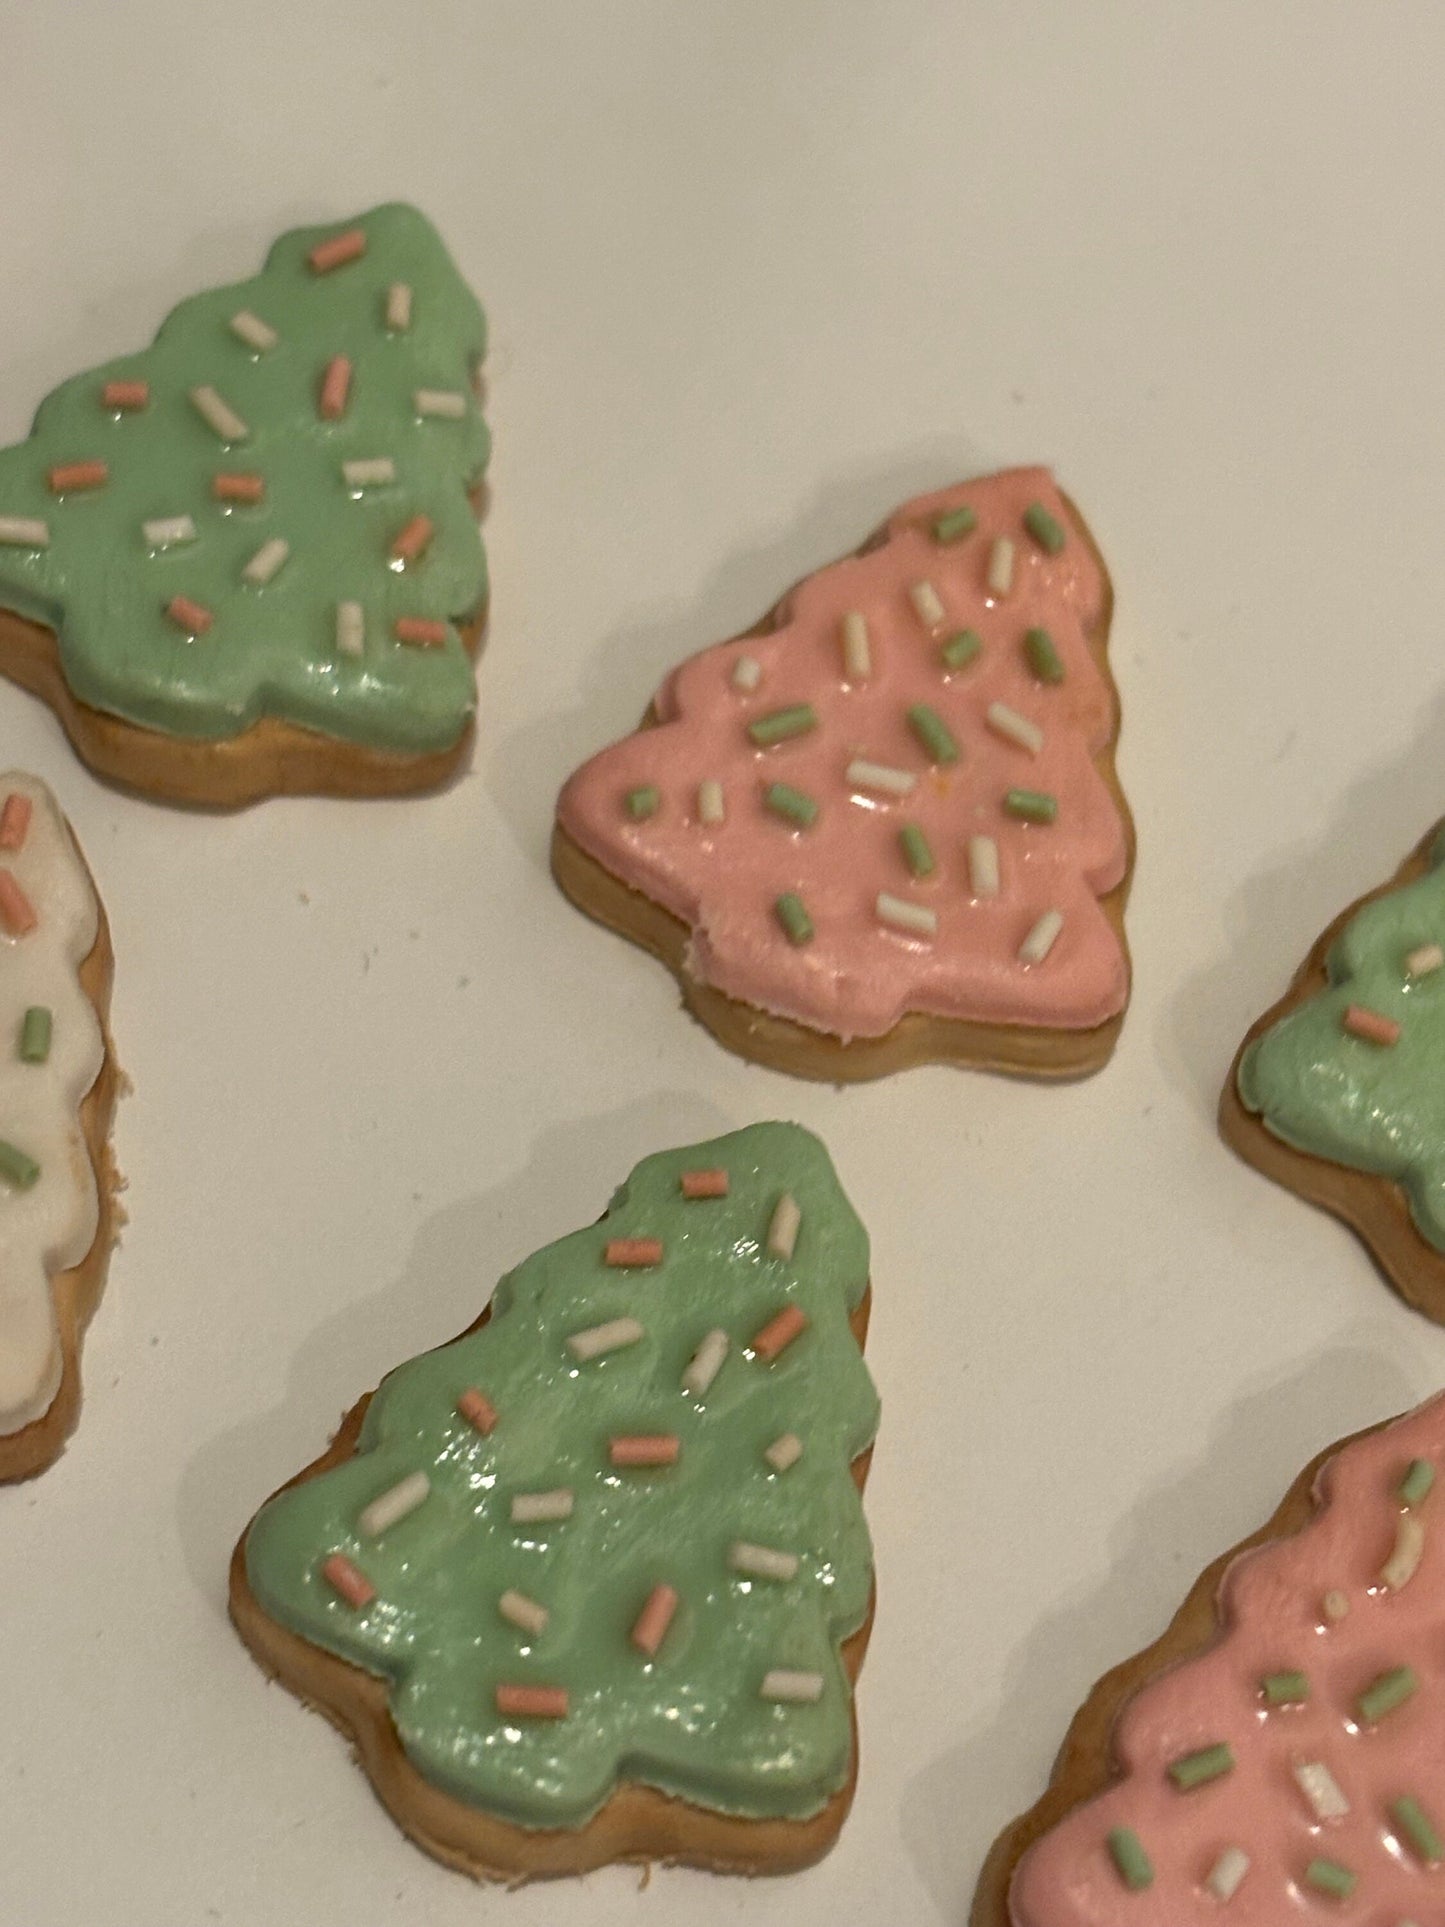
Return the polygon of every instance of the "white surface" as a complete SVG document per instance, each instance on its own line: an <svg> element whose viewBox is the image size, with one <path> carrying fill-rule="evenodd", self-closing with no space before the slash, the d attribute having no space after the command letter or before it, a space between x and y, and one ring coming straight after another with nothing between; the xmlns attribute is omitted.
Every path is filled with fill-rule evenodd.
<svg viewBox="0 0 1445 1927"><path fill-rule="evenodd" d="M42 707L0 685L0 759L47 775L73 816L105 893L118 951L114 1032L136 1088L116 1128L132 1219L89 1341L81 1432L43 1481L0 1493L0 1917L30 1924L369 1923L962 1922L987 1841L1039 1788L1065 1724L1096 1675L1154 1635L1199 1567L1254 1526L1322 1443L1412 1402L1445 1380L1445 1336L1399 1306L1346 1233L1235 1162L1214 1137L1215 1094L1238 1037L1342 903L1387 873L1445 807L1441 504L1445 496L1445 146L1439 139L1440 8L1302 4L746 3L69 5L0 0L0 172L11 186L0 249L0 438L16 439L54 381L146 340L175 299L254 269L274 232L402 195L430 211L490 311L494 601L476 768L443 798L375 807L287 801L212 820L117 797L83 773ZM864 1767L854 1817L820 1869L770 1885L620 1871L508 1897L437 1868L393 1830L331 1729L263 1682L224 1618L226 1556L254 1504L319 1448L343 1407L391 1365L468 1323L504 1267L600 1210L613 1183L648 1149L774 1114L822 1131L875 1240L873 1364L886 1409L869 1495L882 1592L861 1698ZM544 868L552 796L573 762L628 726L671 661L750 622L795 578L855 543L903 496L998 464L1050 460L1098 534L1116 578L1123 773L1139 821L1134 1006L1114 1064L1082 1086L1050 1090L936 1069L840 1093L744 1066L683 1017L667 973L566 906Z"/></svg>

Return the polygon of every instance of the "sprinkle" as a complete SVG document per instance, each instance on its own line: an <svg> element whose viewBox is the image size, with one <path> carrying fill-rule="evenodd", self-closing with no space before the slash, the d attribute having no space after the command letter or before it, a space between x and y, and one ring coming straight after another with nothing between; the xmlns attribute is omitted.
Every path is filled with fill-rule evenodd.
<svg viewBox="0 0 1445 1927"><path fill-rule="evenodd" d="M419 513L411 519L398 534L391 545L390 555L405 564L419 560L429 546L435 534L435 527L430 517Z"/></svg>
<svg viewBox="0 0 1445 1927"><path fill-rule="evenodd" d="M342 1553L332 1553L321 1565L322 1576L335 1592L348 1604L358 1610L366 1609L377 1597L375 1588L363 1573Z"/></svg>
<svg viewBox="0 0 1445 1927"><path fill-rule="evenodd" d="M101 400L103 408L124 412L140 410L147 406L149 398L149 385L145 380L129 381L114 380L103 384Z"/></svg>
<svg viewBox="0 0 1445 1927"><path fill-rule="evenodd" d="M571 1518L574 1505L574 1493L570 1487L550 1490L513 1495L510 1507L510 1519L513 1524L528 1524L562 1521Z"/></svg>
<svg viewBox="0 0 1445 1927"><path fill-rule="evenodd" d="M398 282L390 284L387 292L384 316L386 328L393 332L405 332L411 327L413 296L411 285Z"/></svg>
<svg viewBox="0 0 1445 1927"><path fill-rule="evenodd" d="M5 1140L0 1140L0 1179L15 1190L29 1190L41 1175L41 1168L37 1161L22 1150Z"/></svg>
<svg viewBox="0 0 1445 1927"><path fill-rule="evenodd" d="M478 1388L472 1387L465 1390L457 1399L456 1410L483 1436L490 1436L498 1421L498 1413L489 1399Z"/></svg>
<svg viewBox="0 0 1445 1927"><path fill-rule="evenodd" d="M424 418L462 419L467 413L467 400L465 395L458 391L419 389L414 391L413 403L416 414Z"/></svg>
<svg viewBox="0 0 1445 1927"><path fill-rule="evenodd" d="M768 1254L788 1261L793 1257L801 1221L801 1211L796 1201L790 1193L785 1192L778 1199L771 1217L766 1238L766 1247Z"/></svg>
<svg viewBox="0 0 1445 1927"><path fill-rule="evenodd" d="M1047 959L1062 929L1064 921L1063 913L1055 908L1050 908L1038 919L1025 938L1018 952L1019 960L1028 965L1039 965Z"/></svg>
<svg viewBox="0 0 1445 1927"><path fill-rule="evenodd" d="M1175 1786L1182 1791L1188 1791L1218 1779L1233 1771L1236 1762L1229 1744L1220 1742L1177 1758L1168 1765L1168 1773Z"/></svg>
<svg viewBox="0 0 1445 1927"><path fill-rule="evenodd" d="M929 907L910 902L887 892L879 892L875 901L875 913L878 920L886 925L914 935L934 936L937 931L937 913Z"/></svg>
<svg viewBox="0 0 1445 1927"><path fill-rule="evenodd" d="M702 1397L711 1386L726 1359L730 1343L727 1332L719 1328L708 1332L700 1342L682 1376L682 1388L694 1397Z"/></svg>
<svg viewBox="0 0 1445 1927"><path fill-rule="evenodd" d="M740 1541L730 1546L726 1560L730 1569L746 1577L766 1579L786 1583L795 1578L800 1564L799 1555Z"/></svg>
<svg viewBox="0 0 1445 1927"><path fill-rule="evenodd" d="M193 637L203 636L213 624L214 616L212 611L184 596L175 595L165 607L165 615L187 634Z"/></svg>
<svg viewBox="0 0 1445 1927"><path fill-rule="evenodd" d="M1206 1884L1212 1894L1222 1902L1228 1902L1238 1889L1249 1869L1251 1863L1247 1854L1237 1846L1230 1846L1221 1853L1206 1879Z"/></svg>
<svg viewBox="0 0 1445 1927"><path fill-rule="evenodd" d="M709 1199L728 1196L730 1187L729 1172L723 1168L702 1168L684 1171L680 1175L680 1187L683 1197L688 1200Z"/></svg>
<svg viewBox="0 0 1445 1927"><path fill-rule="evenodd" d="M0 545L33 549L47 548L51 539L48 524L40 519L8 516L0 518Z"/></svg>
<svg viewBox="0 0 1445 1927"><path fill-rule="evenodd" d="M605 1247L604 1261L609 1267L620 1268L654 1267L662 1262L664 1251L662 1242L654 1238L611 1239Z"/></svg>
<svg viewBox="0 0 1445 1927"><path fill-rule="evenodd" d="M674 1434L651 1435L616 1435L609 1440L609 1462L614 1468L637 1469L670 1466L677 1463L680 1453L680 1438Z"/></svg>
<svg viewBox="0 0 1445 1927"><path fill-rule="evenodd" d="M1051 824L1056 820L1058 808L1057 799L1050 794L1021 788L1010 788L1005 794L1003 801L1004 810L1011 816L1037 824Z"/></svg>
<svg viewBox="0 0 1445 1927"><path fill-rule="evenodd" d="M1133 1830L1125 1827L1117 1827L1110 1830L1107 1836L1107 1847L1116 1870L1124 1885L1131 1891L1143 1891L1153 1883L1154 1870L1141 1842Z"/></svg>
<svg viewBox="0 0 1445 1927"><path fill-rule="evenodd" d="M1327 1619L1333 1622L1341 1621L1349 1614L1350 1604L1348 1597L1342 1590L1332 1589L1325 1594L1322 1603L1322 1608Z"/></svg>
<svg viewBox="0 0 1445 1927"><path fill-rule="evenodd" d="M868 679L872 672L869 632L865 618L860 611L852 610L844 615L842 623L842 646L845 674L852 680Z"/></svg>
<svg viewBox="0 0 1445 1927"><path fill-rule="evenodd" d="M1261 1690L1267 1703L1271 1705L1283 1705L1302 1704L1308 1701L1310 1691L1308 1677L1300 1670L1285 1670L1265 1676L1261 1683Z"/></svg>
<svg viewBox="0 0 1445 1927"><path fill-rule="evenodd" d="M934 540L940 544L951 543L974 531L977 525L977 517L973 508L964 505L942 515L933 524Z"/></svg>
<svg viewBox="0 0 1445 1927"><path fill-rule="evenodd" d="M797 1305L789 1305L760 1329L753 1338L749 1348L757 1358L769 1363L779 1355L807 1328L809 1321L805 1313Z"/></svg>
<svg viewBox="0 0 1445 1927"><path fill-rule="evenodd" d="M1041 503L1034 502L1026 510L1023 517L1024 526L1041 548L1051 555L1057 555L1065 548L1066 538L1064 529Z"/></svg>
<svg viewBox="0 0 1445 1927"><path fill-rule="evenodd" d="M766 787L763 798L765 808L802 828L810 827L819 814L819 806L815 799L792 786L775 782Z"/></svg>
<svg viewBox="0 0 1445 1927"><path fill-rule="evenodd" d="M1430 943L1418 947L1408 952L1403 962L1406 972L1410 977L1419 977L1431 974L1445 965L1445 950L1438 944Z"/></svg>
<svg viewBox="0 0 1445 1927"><path fill-rule="evenodd" d="M975 631L965 630L954 635L943 644L940 652L945 666L955 672L970 663L982 650L982 640Z"/></svg>
<svg viewBox="0 0 1445 1927"><path fill-rule="evenodd" d="M357 490L392 483L395 479L395 463L390 457L352 459L341 462L341 473L347 487Z"/></svg>
<svg viewBox="0 0 1445 1927"><path fill-rule="evenodd" d="M1359 1696L1356 1703L1357 1713L1362 1722L1373 1725L1407 1702L1416 1691L1420 1682L1410 1666L1400 1666L1381 1674Z"/></svg>
<svg viewBox="0 0 1445 1927"><path fill-rule="evenodd" d="M1297 1762L1293 1768L1294 1777L1317 1819L1322 1821L1341 1818L1350 1812L1349 1803L1329 1769L1323 1762Z"/></svg>
<svg viewBox="0 0 1445 1927"><path fill-rule="evenodd" d="M566 1688L538 1685L520 1685L498 1684L495 1690L495 1702L498 1715L507 1719L522 1718L561 1719L566 1718L570 1707Z"/></svg>
<svg viewBox="0 0 1445 1927"><path fill-rule="evenodd" d="M946 611L934 585L926 579L911 584L908 594L914 609L921 623L932 632L936 630L946 621Z"/></svg>
<svg viewBox="0 0 1445 1927"><path fill-rule="evenodd" d="M500 1617L537 1639L544 1633L550 1616L548 1609L519 1591L508 1588L499 1596L497 1604Z"/></svg>
<svg viewBox="0 0 1445 1927"><path fill-rule="evenodd" d="M365 634L364 613L361 603L356 601L341 601L336 604L336 626L335 635L336 647L339 653L352 656L360 656L364 652Z"/></svg>
<svg viewBox="0 0 1445 1927"><path fill-rule="evenodd" d="M765 1449L763 1456L778 1474L784 1473L801 1458L803 1451L802 1440L795 1434L786 1432Z"/></svg>
<svg viewBox="0 0 1445 1927"><path fill-rule="evenodd" d="M624 799L628 816L635 821L643 821L656 814L660 806L660 792L655 785L644 785L629 791Z"/></svg>
<svg viewBox="0 0 1445 1927"><path fill-rule="evenodd" d="M1436 1468L1430 1460L1417 1458L1410 1463L1397 1489L1398 1498L1407 1507L1412 1508L1422 1503L1432 1490L1436 1476ZM1 847L4 839L0 839Z"/></svg>
<svg viewBox="0 0 1445 1927"><path fill-rule="evenodd" d="M20 1061L29 1064L44 1064L48 1059L52 1041L53 1021L51 1009L41 1006L31 1006L26 1009L22 1021L19 1048Z"/></svg>
<svg viewBox="0 0 1445 1927"><path fill-rule="evenodd" d="M1341 1021L1342 1029L1348 1033L1381 1047L1392 1047L1400 1038L1401 1028L1399 1023L1364 1006L1352 1004L1346 1008Z"/></svg>
<svg viewBox="0 0 1445 1927"><path fill-rule="evenodd" d="M31 901L11 871L0 869L0 923L9 935L17 937L27 935L37 927L38 918Z"/></svg>
<svg viewBox="0 0 1445 1927"><path fill-rule="evenodd" d="M290 544L283 538L273 537L261 545L242 569L242 578L248 583L259 586L267 585L284 565L290 554Z"/></svg>
<svg viewBox="0 0 1445 1927"><path fill-rule="evenodd" d="M758 686L762 676L762 668L756 659L747 655L737 657L731 675L733 686L749 693Z"/></svg>
<svg viewBox="0 0 1445 1927"><path fill-rule="evenodd" d="M213 386L203 385L189 390L189 398L196 411L221 440L227 442L239 442L248 439L250 431L244 420L232 410Z"/></svg>
<svg viewBox="0 0 1445 1927"><path fill-rule="evenodd" d="M623 1317L572 1333L565 1341L568 1349L576 1360L584 1362L618 1349L622 1349L640 1341L645 1335L643 1326L633 1317Z"/></svg>
<svg viewBox="0 0 1445 1927"><path fill-rule="evenodd" d="M960 760L957 745L947 726L935 710L925 704L914 704L907 711L907 721L931 761L937 765L950 765Z"/></svg>
<svg viewBox="0 0 1445 1927"><path fill-rule="evenodd" d="M697 813L700 821L710 826L716 826L724 823L726 816L724 794L721 782L716 779L705 779L698 785L697 800Z"/></svg>
<svg viewBox="0 0 1445 1927"><path fill-rule="evenodd" d="M312 247L308 255L309 266L318 274L329 272L364 255L367 244L366 235L363 229L355 227L343 231Z"/></svg>
<svg viewBox="0 0 1445 1927"><path fill-rule="evenodd" d="M755 745L763 748L806 733L817 726L817 715L811 703L790 705L754 718L747 726L747 733Z"/></svg>
<svg viewBox="0 0 1445 1927"><path fill-rule="evenodd" d="M1044 733L1038 725L1004 703L996 701L988 706L985 719L988 725L997 734L1036 755L1043 747Z"/></svg>
<svg viewBox="0 0 1445 1927"><path fill-rule="evenodd" d="M259 474L243 472L218 472L212 479L212 497L217 500L254 504L263 500L265 491L264 478Z"/></svg>
<svg viewBox="0 0 1445 1927"><path fill-rule="evenodd" d="M362 1536L370 1538L380 1536L420 1507L430 1494L430 1480L423 1470L409 1475L371 1501L358 1515L357 1528Z"/></svg>
<svg viewBox="0 0 1445 1927"><path fill-rule="evenodd" d="M393 625L393 633L398 641L414 646L437 647L445 645L450 635L449 626L444 621L404 616L396 619Z"/></svg>
<svg viewBox="0 0 1445 1927"><path fill-rule="evenodd" d="M915 773L878 764L862 759L855 759L847 766L845 777L851 788L905 796L915 788L917 778Z"/></svg>
<svg viewBox="0 0 1445 1927"><path fill-rule="evenodd" d="M338 355L332 358L325 367L319 387L317 407L319 417L324 420L339 420L344 414L348 405L352 374L352 364L348 356Z"/></svg>
<svg viewBox="0 0 1445 1927"><path fill-rule="evenodd" d="M1379 1583L1388 1590L1399 1591L1414 1577L1423 1554L1426 1534L1423 1519L1407 1513L1398 1518L1394 1549L1378 1575Z"/></svg>
<svg viewBox="0 0 1445 1927"><path fill-rule="evenodd" d="M814 927L800 896L792 892L787 892L777 898L774 905L775 915L792 945L801 946L811 941L814 935Z"/></svg>
<svg viewBox="0 0 1445 1927"><path fill-rule="evenodd" d="M22 850L27 837L33 813L32 799L22 792L16 791L8 794L0 811L0 850L15 852Z"/></svg>
<svg viewBox="0 0 1445 1927"><path fill-rule="evenodd" d="M795 1703L814 1703L821 1699L825 1680L822 1673L779 1668L769 1670L764 1676L760 1688L760 1697L771 1701Z"/></svg>
<svg viewBox="0 0 1445 1927"><path fill-rule="evenodd" d="M1000 874L998 848L995 839L977 834L969 839L968 850L971 889L974 896L980 898L993 898L998 896L1000 888Z"/></svg>
<svg viewBox="0 0 1445 1927"><path fill-rule="evenodd" d="M931 848L921 827L913 823L906 823L899 829L899 841L907 867L915 878L922 879L933 873L936 867L935 860Z"/></svg>
<svg viewBox="0 0 1445 1927"><path fill-rule="evenodd" d="M1040 681L1052 685L1062 684L1065 679L1065 670L1049 631L1041 627L1031 627L1026 631L1023 642L1024 652L1034 676Z"/></svg>
<svg viewBox="0 0 1445 1927"><path fill-rule="evenodd" d="M655 1657L670 1626L679 1602L679 1595L670 1585L658 1584L653 1588L631 1629L629 1637L632 1645L650 1659Z"/></svg>
<svg viewBox="0 0 1445 1927"><path fill-rule="evenodd" d="M260 353L268 352L278 344L279 336L276 330L250 310L241 310L231 316L228 324L233 334L244 344Z"/></svg>
<svg viewBox="0 0 1445 1927"><path fill-rule="evenodd" d="M91 460L53 466L49 471L48 484L52 493L59 494L93 489L105 485L108 479L108 467L104 461Z"/></svg>
<svg viewBox="0 0 1445 1927"><path fill-rule="evenodd" d="M986 585L990 594L999 597L1007 595L1011 589L1013 580L1015 552L1013 541L1003 538L997 538L991 548L987 570Z"/></svg>
<svg viewBox="0 0 1445 1927"><path fill-rule="evenodd" d="M142 523L142 535L148 547L154 550L160 550L194 541L197 535L195 523L189 514L147 521Z"/></svg>
<svg viewBox="0 0 1445 1927"><path fill-rule="evenodd" d="M1430 1866L1445 1859L1445 1846L1435 1825L1416 1800L1409 1796L1403 1796L1393 1801L1388 1810L1392 1819L1404 1834L1422 1861Z"/></svg>
<svg viewBox="0 0 1445 1927"><path fill-rule="evenodd" d="M1333 1897L1344 1899L1351 1895L1357 1882L1355 1873L1340 1863L1324 1858L1318 1858L1311 1861L1305 1869L1304 1878L1307 1884Z"/></svg>

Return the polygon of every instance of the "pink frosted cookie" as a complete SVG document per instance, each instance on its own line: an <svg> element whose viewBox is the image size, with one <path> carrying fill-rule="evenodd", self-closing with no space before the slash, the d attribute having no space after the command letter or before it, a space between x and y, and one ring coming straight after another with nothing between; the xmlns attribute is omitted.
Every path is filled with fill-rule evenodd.
<svg viewBox="0 0 1445 1927"><path fill-rule="evenodd" d="M909 501L864 548L801 582L756 631L693 656L666 679L640 729L578 769L560 795L552 863L561 887L583 910L662 956L678 977L686 1003L731 1049L779 1068L827 1079L859 1079L934 1060L1056 1077L1099 1069L1113 1048L1130 992L1122 913L1133 861L1132 825L1112 767L1119 708L1105 653L1113 598L1103 561L1082 519L1045 470L1013 470Z"/></svg>
<svg viewBox="0 0 1445 1927"><path fill-rule="evenodd" d="M1419 1927L1445 1919L1445 1751L1439 1713L1445 1686L1445 1494L1434 1488L1445 1457L1445 1394L1403 1418L1331 1448L1299 1477L1270 1524L1203 1574L1161 1640L1102 1679L1072 1725L1045 1797L994 1844L971 1915L973 1927L1272 1927L1319 1921L1346 1927Z"/></svg>

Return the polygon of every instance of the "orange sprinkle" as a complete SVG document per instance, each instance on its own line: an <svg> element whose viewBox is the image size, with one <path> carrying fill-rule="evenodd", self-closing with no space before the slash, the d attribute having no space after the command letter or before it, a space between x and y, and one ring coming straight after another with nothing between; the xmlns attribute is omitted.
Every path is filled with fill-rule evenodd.
<svg viewBox="0 0 1445 1927"><path fill-rule="evenodd" d="M468 1388L457 1400L456 1410L483 1436L489 1436L497 1424L499 1415L489 1399L476 1388Z"/></svg>
<svg viewBox="0 0 1445 1927"><path fill-rule="evenodd" d="M398 617L394 624L395 637L402 643L424 646L440 646L445 644L449 635L448 625L444 622L412 617Z"/></svg>
<svg viewBox="0 0 1445 1927"><path fill-rule="evenodd" d="M327 1582L349 1605L360 1610L370 1605L377 1596L375 1588L363 1573L344 1554L334 1553L323 1562L321 1569L322 1575Z"/></svg>
<svg viewBox="0 0 1445 1927"><path fill-rule="evenodd" d="M0 813L0 850L17 851L22 849L28 833L33 811L32 800L21 792L12 792L7 797Z"/></svg>
<svg viewBox="0 0 1445 1927"><path fill-rule="evenodd" d="M676 1435L618 1435L609 1440L609 1460L614 1467L628 1468L675 1465L680 1453L680 1438Z"/></svg>
<svg viewBox="0 0 1445 1927"><path fill-rule="evenodd" d="M1346 1032L1380 1046L1392 1046L1397 1043L1401 1034L1401 1024L1367 1007L1351 1004L1343 1014L1342 1027Z"/></svg>
<svg viewBox="0 0 1445 1927"><path fill-rule="evenodd" d="M175 623L193 637L203 636L209 629L214 621L214 613L205 607L182 595L175 595L165 607L165 614Z"/></svg>
<svg viewBox="0 0 1445 1927"><path fill-rule="evenodd" d="M680 1185L683 1197L690 1200L721 1197L729 1194L729 1175L725 1169L715 1168L685 1171L681 1174Z"/></svg>
<svg viewBox="0 0 1445 1927"><path fill-rule="evenodd" d="M54 466L49 470L48 483L51 490L56 495L102 487L108 481L108 466L103 460L92 460Z"/></svg>
<svg viewBox="0 0 1445 1927"><path fill-rule="evenodd" d="M13 873L7 870L0 870L0 923L10 935L18 937L26 935L37 927L38 919L32 904Z"/></svg>
<svg viewBox="0 0 1445 1927"><path fill-rule="evenodd" d="M327 364L321 381L318 402L318 413L322 419L337 420L343 415L347 407L352 373L352 362L346 357L338 354Z"/></svg>
<svg viewBox="0 0 1445 1927"><path fill-rule="evenodd" d="M317 274L329 272L364 255L367 244L365 232L359 228L351 228L315 245L309 252L308 259L311 267Z"/></svg>
<svg viewBox="0 0 1445 1927"><path fill-rule="evenodd" d="M551 1719L566 1718L569 1708L568 1691L562 1687L499 1684L495 1691L496 1708L499 1715L505 1718L528 1717Z"/></svg>
<svg viewBox="0 0 1445 1927"><path fill-rule="evenodd" d="M669 1628L680 1599L674 1588L661 1583L653 1588L632 1627L630 1634L631 1643L649 1659L655 1656Z"/></svg>
<svg viewBox="0 0 1445 1927"><path fill-rule="evenodd" d="M415 562L423 555L433 539L435 529L432 520L424 514L418 514L410 520L398 534L392 544L390 553L395 558L407 563Z"/></svg>
<svg viewBox="0 0 1445 1927"><path fill-rule="evenodd" d="M264 498L265 490L264 478L259 474L247 472L226 472L222 471L213 476L212 493L215 500L241 502L251 504L258 503Z"/></svg>
<svg viewBox="0 0 1445 1927"><path fill-rule="evenodd" d="M624 1268L651 1267L661 1263L664 1255L662 1242L654 1238L611 1239L605 1247L604 1261L609 1267Z"/></svg>
<svg viewBox="0 0 1445 1927"><path fill-rule="evenodd" d="M149 382L141 381L111 381L104 384L102 392L102 404L105 409L128 411L144 409L149 401Z"/></svg>
<svg viewBox="0 0 1445 1927"><path fill-rule="evenodd" d="M768 1362L774 1359L807 1328L809 1321L805 1313L797 1305L789 1305L759 1330L752 1340L750 1348L758 1358Z"/></svg>

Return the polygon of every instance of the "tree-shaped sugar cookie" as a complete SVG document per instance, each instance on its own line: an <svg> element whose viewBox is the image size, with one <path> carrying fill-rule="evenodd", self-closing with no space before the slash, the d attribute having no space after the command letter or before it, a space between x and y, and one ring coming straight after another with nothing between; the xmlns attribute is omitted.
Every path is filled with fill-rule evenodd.
<svg viewBox="0 0 1445 1927"><path fill-rule="evenodd" d="M474 385L486 339L482 313L426 219L397 204L342 224L283 235L254 280L191 297L172 312L150 348L67 381L42 403L29 439L0 453L0 670L53 705L82 757L102 774L166 798L229 806L282 790L384 794L441 782L464 753L476 700L471 658L486 601L486 572L474 511L489 444Z"/></svg>
<svg viewBox="0 0 1445 1927"><path fill-rule="evenodd" d="M332 1449L254 1519L232 1565L232 1615L263 1664L352 1733L381 1797L422 1846L476 1873L514 1878L650 1857L749 1871L781 1870L815 1859L834 1839L850 1802L856 1758L851 1692L871 1617L871 1555L859 1495L878 1405L860 1350L867 1312L867 1240L818 1141L796 1125L766 1124L642 1162L598 1223L539 1252L501 1281L489 1311L462 1339L398 1368L352 1415Z"/></svg>

